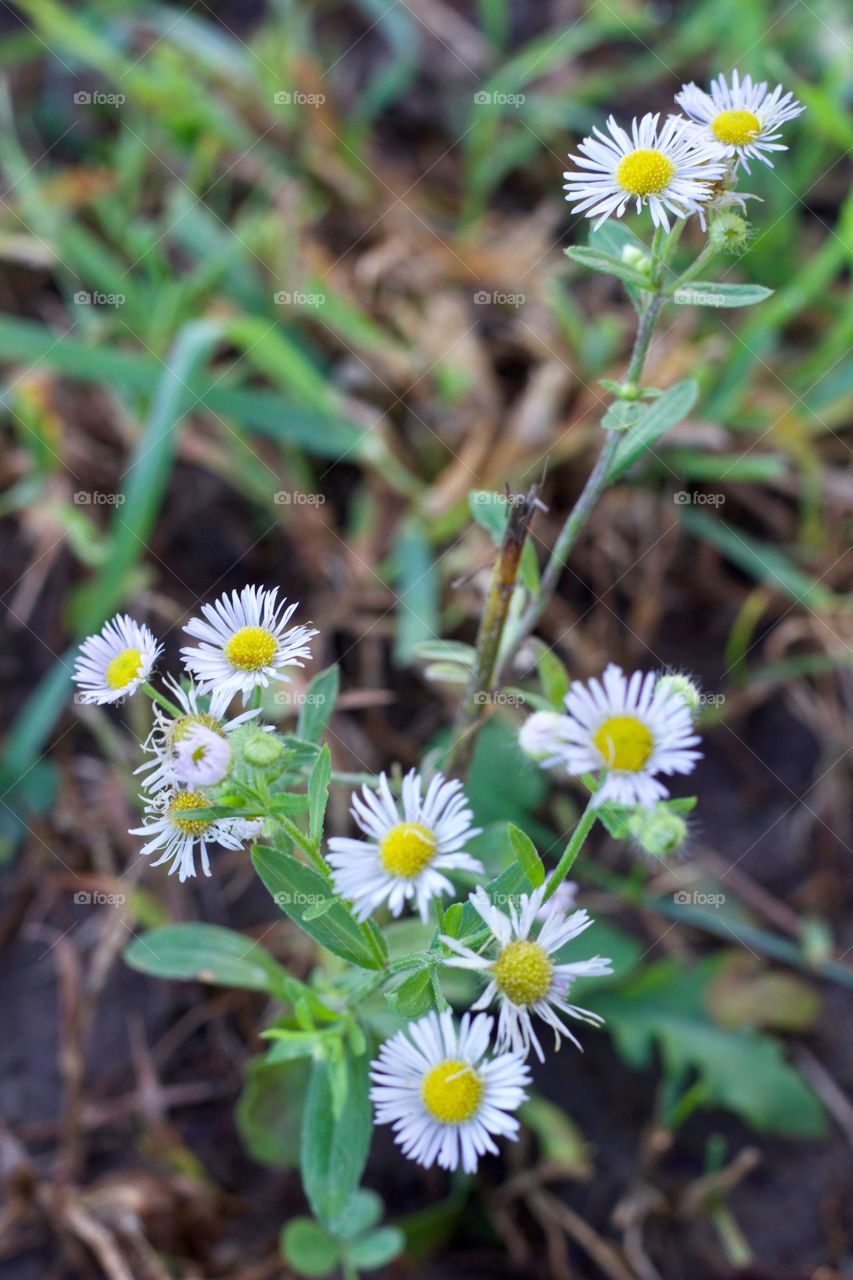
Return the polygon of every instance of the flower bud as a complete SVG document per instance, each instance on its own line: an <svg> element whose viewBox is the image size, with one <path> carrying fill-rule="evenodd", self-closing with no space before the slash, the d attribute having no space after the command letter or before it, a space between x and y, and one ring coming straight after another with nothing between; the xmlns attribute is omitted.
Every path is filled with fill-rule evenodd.
<svg viewBox="0 0 853 1280"><path fill-rule="evenodd" d="M748 242L750 229L747 221L737 213L729 211L720 213L711 219L709 230L709 239L712 245L719 250L735 253L741 252L746 246Z"/></svg>
<svg viewBox="0 0 853 1280"><path fill-rule="evenodd" d="M688 829L686 821L664 804L659 804L653 810L637 809L628 820L628 829L635 842L646 852L654 856L659 857L677 852L687 839Z"/></svg>
<svg viewBox="0 0 853 1280"><path fill-rule="evenodd" d="M621 257L623 263L644 275L649 273L651 265L650 257L640 248L631 244L627 244L622 248Z"/></svg>
<svg viewBox="0 0 853 1280"><path fill-rule="evenodd" d="M256 767L264 768L275 764L280 758L284 750L283 744L275 734L266 733L258 731L248 738L243 745L243 756L247 763Z"/></svg>
<svg viewBox="0 0 853 1280"><path fill-rule="evenodd" d="M562 716L555 711L544 710L533 713L525 722L518 733L518 741L522 751L531 759L540 762L552 755L558 743L558 732Z"/></svg>
<svg viewBox="0 0 853 1280"><path fill-rule="evenodd" d="M661 677L657 682L656 691L666 689L670 695L681 695L691 712L696 712L701 704L701 693L699 687L683 674L671 674Z"/></svg>

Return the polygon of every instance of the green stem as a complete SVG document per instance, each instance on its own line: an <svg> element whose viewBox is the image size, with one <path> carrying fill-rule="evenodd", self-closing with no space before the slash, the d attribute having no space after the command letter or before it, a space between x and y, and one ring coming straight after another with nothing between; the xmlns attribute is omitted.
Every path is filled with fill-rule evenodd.
<svg viewBox="0 0 853 1280"><path fill-rule="evenodd" d="M583 846L588 835L596 820L597 814L591 798L584 812L581 816L571 836L568 844L557 866L549 879L543 899L543 903L549 900L568 874Z"/></svg>
<svg viewBox="0 0 853 1280"><path fill-rule="evenodd" d="M703 268L718 252L717 246L712 245L709 241L692 264L665 289L666 297L674 294L685 284L696 277Z"/></svg>
<svg viewBox="0 0 853 1280"><path fill-rule="evenodd" d="M146 682L141 687L143 692L147 693L150 698L161 706L166 710L174 717L178 718L184 715L183 711L166 697L157 690L151 684Z"/></svg>

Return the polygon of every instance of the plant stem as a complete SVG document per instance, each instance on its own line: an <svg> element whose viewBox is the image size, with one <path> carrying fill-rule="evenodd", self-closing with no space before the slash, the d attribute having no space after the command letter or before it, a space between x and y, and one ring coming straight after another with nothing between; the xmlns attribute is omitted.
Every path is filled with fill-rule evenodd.
<svg viewBox="0 0 853 1280"><path fill-rule="evenodd" d="M464 696L460 705L447 758L447 771L459 774L467 767L473 744L474 734L494 685L497 658L517 578L522 552L539 487L534 484L525 496L519 495L512 500L502 539L494 565L488 594L477 637L475 658Z"/></svg>
<svg viewBox="0 0 853 1280"><path fill-rule="evenodd" d="M178 706L154 688L152 684L145 682L141 687L144 692L153 700L175 717L181 717L184 713Z"/></svg>
<svg viewBox="0 0 853 1280"><path fill-rule="evenodd" d="M548 901L568 874L596 820L597 816L592 797L572 833L568 844L558 864L548 881L543 899L543 903Z"/></svg>
<svg viewBox="0 0 853 1280"><path fill-rule="evenodd" d="M520 621L507 651L499 680L503 679L521 645L538 623L557 586L562 571L579 534L606 484L611 465L623 433L611 430L606 432L606 437L594 466L575 505L564 523L542 576L539 593L529 604ZM659 283L641 317L625 379L626 383L639 382L659 312L665 300Z"/></svg>

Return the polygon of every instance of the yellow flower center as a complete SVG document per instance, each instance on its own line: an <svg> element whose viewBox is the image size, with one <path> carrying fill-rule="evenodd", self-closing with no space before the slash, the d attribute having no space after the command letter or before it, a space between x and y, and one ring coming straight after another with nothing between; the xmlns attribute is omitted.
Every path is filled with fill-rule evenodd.
<svg viewBox="0 0 853 1280"><path fill-rule="evenodd" d="M269 665L277 652L277 641L270 631L260 627L248 626L240 629L229 639L224 648L225 657L234 668L246 671L257 671Z"/></svg>
<svg viewBox="0 0 853 1280"><path fill-rule="evenodd" d="M623 157L616 171L616 180L623 190L634 196L640 197L658 193L664 190L674 175L675 167L671 160L661 152L655 149L639 149Z"/></svg>
<svg viewBox="0 0 853 1280"><path fill-rule="evenodd" d="M412 880L430 863L437 850L437 840L431 829L420 823L401 823L391 829L382 840L380 847L380 855L383 866L390 874Z"/></svg>
<svg viewBox="0 0 853 1280"><path fill-rule="evenodd" d="M173 722L171 729L171 739L173 743L179 742L185 738L193 727L200 725L223 737L225 736L217 719L206 713L198 713L181 717Z"/></svg>
<svg viewBox="0 0 853 1280"><path fill-rule="evenodd" d="M459 1060L446 1060L430 1070L424 1078L422 1086L422 1098L425 1106L433 1118L444 1124L459 1124L471 1118L478 1109L483 1094L483 1081L473 1067Z"/></svg>
<svg viewBox="0 0 853 1280"><path fill-rule="evenodd" d="M642 769L652 753L654 742L651 732L640 720L633 716L616 716L606 720L595 733L593 740L608 767L618 770L636 772Z"/></svg>
<svg viewBox="0 0 853 1280"><path fill-rule="evenodd" d="M178 814L209 807L209 802L200 792L183 792L175 796L169 808L169 815L174 826L185 835L196 836L202 836L211 825L209 821L187 817L179 817Z"/></svg>
<svg viewBox="0 0 853 1280"><path fill-rule="evenodd" d="M745 110L734 109L724 111L717 115L712 122L711 127L713 133L717 140L723 144L739 146L746 144L762 131L759 119L752 113Z"/></svg>
<svg viewBox="0 0 853 1280"><path fill-rule="evenodd" d="M492 970L492 976L501 991L514 1005L523 1006L534 1004L545 996L551 984L553 970L551 962L545 950L536 942L518 939L508 944L502 951Z"/></svg>
<svg viewBox="0 0 853 1280"><path fill-rule="evenodd" d="M107 668L105 677L107 685L114 690L122 688L131 682L139 673L143 664L142 652L135 648L127 648L112 659Z"/></svg>

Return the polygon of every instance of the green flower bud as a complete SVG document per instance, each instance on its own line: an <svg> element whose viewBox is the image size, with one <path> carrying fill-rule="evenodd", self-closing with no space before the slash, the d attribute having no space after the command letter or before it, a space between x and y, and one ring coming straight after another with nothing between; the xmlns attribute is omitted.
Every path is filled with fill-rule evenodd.
<svg viewBox="0 0 853 1280"><path fill-rule="evenodd" d="M640 847L646 852L654 856L659 857L677 852L687 839L688 829L686 821L663 804L659 804L653 810L637 809L628 820L629 833Z"/></svg>
<svg viewBox="0 0 853 1280"><path fill-rule="evenodd" d="M274 764L281 758L285 747L277 735L258 731L248 738L243 745L243 756L247 763L256 767L265 768Z"/></svg>
<svg viewBox="0 0 853 1280"><path fill-rule="evenodd" d="M648 274L652 265L649 257L641 248L627 243L623 248L621 254L621 259L626 265L643 274Z"/></svg>
<svg viewBox="0 0 853 1280"><path fill-rule="evenodd" d="M749 239L750 230L749 223L739 214L732 212L722 212L711 219L709 230L709 239L712 245L718 249L733 253L740 253L745 249Z"/></svg>
<svg viewBox="0 0 853 1280"><path fill-rule="evenodd" d="M665 675L657 682L656 690L666 689L671 694L681 695L692 713L697 711L701 704L702 697L699 688L687 676L680 674Z"/></svg>

